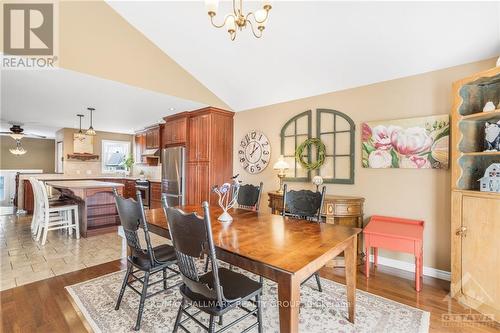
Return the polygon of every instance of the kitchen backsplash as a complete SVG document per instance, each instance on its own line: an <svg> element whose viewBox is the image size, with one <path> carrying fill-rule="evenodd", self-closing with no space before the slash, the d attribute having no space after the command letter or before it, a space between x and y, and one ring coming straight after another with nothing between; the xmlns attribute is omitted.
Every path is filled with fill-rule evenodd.
<svg viewBox="0 0 500 333"><path fill-rule="evenodd" d="M101 161L89 162L69 161L65 161L64 166L64 174L68 176L90 177L97 176L123 176L124 173L103 174L101 171ZM130 176L135 178L139 178L141 171L144 171L145 179L161 179L161 164L158 166L136 165L133 166L132 170L129 174Z"/></svg>
<svg viewBox="0 0 500 333"><path fill-rule="evenodd" d="M158 166L136 165L133 166L132 171L132 176L138 178L139 178L141 171L143 171L146 179L161 179L161 164Z"/></svg>

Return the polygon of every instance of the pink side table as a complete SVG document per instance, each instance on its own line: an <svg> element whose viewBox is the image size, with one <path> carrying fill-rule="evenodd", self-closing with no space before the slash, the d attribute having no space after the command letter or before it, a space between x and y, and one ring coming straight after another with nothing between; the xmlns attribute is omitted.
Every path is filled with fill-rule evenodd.
<svg viewBox="0 0 500 333"><path fill-rule="evenodd" d="M378 247L386 249L414 254L415 258L415 288L418 293L421 289L421 278L423 275L423 239L424 221L381 216L372 216L368 224L363 231L366 252L365 269L365 276L369 278L370 261L369 260L370 250L373 246L374 266L378 265Z"/></svg>

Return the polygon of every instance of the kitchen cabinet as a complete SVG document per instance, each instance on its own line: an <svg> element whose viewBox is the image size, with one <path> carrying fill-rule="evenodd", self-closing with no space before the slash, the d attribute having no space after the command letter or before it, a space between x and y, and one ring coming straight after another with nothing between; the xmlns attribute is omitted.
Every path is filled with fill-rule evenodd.
<svg viewBox="0 0 500 333"><path fill-rule="evenodd" d="M34 195L33 190L31 184L29 180L24 180L23 185L24 200L23 201L23 208L28 214L32 214L34 209Z"/></svg>
<svg viewBox="0 0 500 333"><path fill-rule="evenodd" d="M150 208L152 209L156 208L160 208L162 207L161 200L161 183L159 182L150 182Z"/></svg>
<svg viewBox="0 0 500 333"><path fill-rule="evenodd" d="M184 145L186 144L187 134L188 116L188 112L185 112L168 117L164 117L165 122L162 134L161 147L175 146Z"/></svg>
<svg viewBox="0 0 500 333"><path fill-rule="evenodd" d="M136 189L135 180L129 180L127 178L124 182L125 187L124 188L124 193L123 193L125 198L136 198Z"/></svg>
<svg viewBox="0 0 500 333"><path fill-rule="evenodd" d="M188 178L186 186L187 200L187 205L198 205L204 201L210 201L210 195L211 197L209 180L210 176L210 167L208 162L188 162L186 166L186 173Z"/></svg>
<svg viewBox="0 0 500 333"><path fill-rule="evenodd" d="M191 162L209 161L209 155L211 131L211 118L212 118L210 114L199 114L201 115L194 116L189 119L189 144L187 148L188 154L188 161Z"/></svg>
<svg viewBox="0 0 500 333"><path fill-rule="evenodd" d="M146 148L149 149L158 149L160 146L160 126L154 126L154 127L147 129L145 134L146 138Z"/></svg>
<svg viewBox="0 0 500 333"><path fill-rule="evenodd" d="M143 153L146 148L146 134L144 133L137 133L135 136L134 140L135 146L135 155L134 159L136 163L145 163L145 158L141 157Z"/></svg>
<svg viewBox="0 0 500 333"><path fill-rule="evenodd" d="M213 185L219 185L231 179L233 170L232 166L233 140L233 112L228 111L216 108L209 107L190 112L188 123L188 134L186 147L187 151L186 178L186 200L187 204L196 205L200 205L202 201L207 201L210 203L216 203L218 197L210 191Z"/></svg>

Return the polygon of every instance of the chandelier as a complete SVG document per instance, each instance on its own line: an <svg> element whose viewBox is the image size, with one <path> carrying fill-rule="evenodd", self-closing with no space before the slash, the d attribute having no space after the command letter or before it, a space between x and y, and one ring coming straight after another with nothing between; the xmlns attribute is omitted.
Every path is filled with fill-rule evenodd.
<svg viewBox="0 0 500 333"><path fill-rule="evenodd" d="M16 148L12 149L9 149L10 153L14 154L15 155L23 155L27 152L22 146L20 139L16 139Z"/></svg>
<svg viewBox="0 0 500 333"><path fill-rule="evenodd" d="M269 1L262 1L262 8L254 12L248 12L246 15L243 10L243 0L238 0L233 0L233 13L226 14L222 23L219 25L214 22L214 17L216 16L218 7L219 0L205 0L207 11L213 26L217 28L221 28L226 27L232 41L235 41L237 30L242 30L249 25L252 32L255 37L258 38L262 37L262 33L265 28L265 25L272 7ZM238 1L239 5L235 2Z"/></svg>

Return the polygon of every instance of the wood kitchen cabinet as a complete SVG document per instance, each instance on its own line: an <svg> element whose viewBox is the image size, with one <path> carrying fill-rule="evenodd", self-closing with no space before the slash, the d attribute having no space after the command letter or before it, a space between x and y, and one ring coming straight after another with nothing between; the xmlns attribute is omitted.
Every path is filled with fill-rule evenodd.
<svg viewBox="0 0 500 333"><path fill-rule="evenodd" d="M145 137L146 135L146 148L149 149L158 149L160 146L160 127L159 125L150 128L146 130Z"/></svg>
<svg viewBox="0 0 500 333"><path fill-rule="evenodd" d="M129 180L127 179L123 182L125 186L124 187L123 194L125 198L136 198L136 189L135 180Z"/></svg>
<svg viewBox="0 0 500 333"><path fill-rule="evenodd" d="M210 191L212 185L219 185L230 180L232 176L233 130L233 112L228 111L216 108L209 107L195 111L190 112L188 123L188 134L186 147L187 151L186 178L186 203L193 205L200 205L202 201L207 201L215 204L217 196Z"/></svg>
<svg viewBox="0 0 500 333"><path fill-rule="evenodd" d="M161 200L161 183L159 182L150 182L150 208L152 209L156 208L160 208L162 207Z"/></svg>
<svg viewBox="0 0 500 333"><path fill-rule="evenodd" d="M144 163L146 162L142 155L144 151L146 148L146 134L144 133L136 133L134 140L135 146L135 155L134 159L136 163Z"/></svg>
<svg viewBox="0 0 500 333"><path fill-rule="evenodd" d="M189 112L183 112L172 116L164 117L165 122L162 133L161 147L177 146L186 144L187 136L187 132Z"/></svg>

